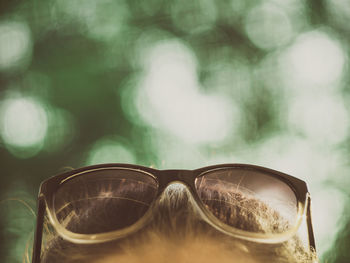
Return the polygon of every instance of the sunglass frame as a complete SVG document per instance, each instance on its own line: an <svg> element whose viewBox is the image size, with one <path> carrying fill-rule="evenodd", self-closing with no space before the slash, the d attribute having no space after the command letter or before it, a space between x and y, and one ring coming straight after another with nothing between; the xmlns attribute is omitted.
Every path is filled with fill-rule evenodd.
<svg viewBox="0 0 350 263"><path fill-rule="evenodd" d="M153 202L154 203L163 192L168 185L173 182L180 182L186 185L190 191L197 207L204 220L220 231L238 238L250 241L266 243L273 243L282 242L286 240L296 233L304 217L306 217L306 222L308 230L309 244L311 250L316 251L311 218L311 201L306 182L287 174L267 168L259 166L247 164L222 164L209 166L193 170L180 170L176 169L168 170L160 170L148 167L138 165L117 163L111 163L84 167L66 172L52 177L42 182L39 190L37 219L32 260L33 263L40 263L42 238L45 210L50 221L53 226L62 237L70 241L83 244L104 242L125 236L141 228L150 219L150 211L143 216L140 220L133 225L122 230L118 230L106 233L90 235L73 233L61 226L56 217L54 211L54 198L57 191L63 183L82 174L96 170L109 169L124 169L137 171L148 175L154 178L158 184L158 190ZM215 217L204 205L198 195L195 186L195 179L208 172L217 170L235 168L251 170L264 173L280 180L287 184L295 194L298 206L298 211L296 225L285 233L268 235L264 234L252 233L233 228L228 226Z"/></svg>

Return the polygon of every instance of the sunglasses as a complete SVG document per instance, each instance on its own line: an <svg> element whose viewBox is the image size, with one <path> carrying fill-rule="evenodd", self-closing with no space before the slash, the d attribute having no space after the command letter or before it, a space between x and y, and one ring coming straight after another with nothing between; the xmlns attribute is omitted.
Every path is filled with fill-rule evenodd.
<svg viewBox="0 0 350 263"><path fill-rule="evenodd" d="M74 243L87 244L105 242L124 237L142 228L152 217L152 210L155 204L169 184L178 183L185 185L190 192L191 200L196 209L204 220L218 230L231 236L250 241L266 243L276 243L285 241L296 234L304 218L306 219L310 249L316 250L311 219L311 199L305 182L289 175L263 167L244 164L225 164L210 166L193 170L161 170L130 164L104 164L86 167L60 174L43 181L40 187L38 201L38 211L32 262L39 263L40 259L45 210L52 225L61 237ZM264 227L250 227L249 220L254 220L258 222L273 222ZM276 225L276 217L281 222Z"/></svg>

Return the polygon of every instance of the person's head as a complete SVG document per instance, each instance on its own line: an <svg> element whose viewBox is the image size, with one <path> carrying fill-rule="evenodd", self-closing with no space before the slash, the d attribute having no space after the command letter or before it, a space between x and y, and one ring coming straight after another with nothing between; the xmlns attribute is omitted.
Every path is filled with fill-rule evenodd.
<svg viewBox="0 0 350 263"><path fill-rule="evenodd" d="M273 179L268 183L269 178L261 171L258 175L252 166L240 167L231 166L227 171L223 166L213 174L200 172L193 185L185 173L171 171L168 182L157 175L159 189L154 189L150 181L144 180L132 173L113 175L107 173L90 175L74 176L75 181L70 179L69 175L59 179L61 186L54 192L53 207L49 209L54 211L57 222L52 218L47 222L50 230L46 232L41 259L42 263L64 262L68 263L161 262L245 262L249 263L272 262L314 262L316 258L315 253L304 246L294 230L294 221L287 218L281 206L287 208L293 204L280 205L286 201L281 192L287 191ZM262 187L268 191L277 191L278 206L266 203L266 194L256 191ZM72 233L79 233L83 236L67 236L61 233L62 227ZM88 241L84 238L97 234L97 242ZM114 233L114 238L100 235L102 233ZM54 222L54 228L50 227L50 220ZM179 184L176 179L181 179L184 184ZM288 238L280 238L292 232ZM212 167L207 171L213 171L217 168ZM125 182L126 177L130 179L130 183ZM176 173L183 176L174 177ZM191 172L186 172L189 178ZM245 168L249 173L245 174Z"/></svg>

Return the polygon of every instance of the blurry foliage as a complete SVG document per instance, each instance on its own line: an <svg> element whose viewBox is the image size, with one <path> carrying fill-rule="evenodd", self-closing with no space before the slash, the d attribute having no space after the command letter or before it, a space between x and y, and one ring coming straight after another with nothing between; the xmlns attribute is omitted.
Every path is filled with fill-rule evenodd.
<svg viewBox="0 0 350 263"><path fill-rule="evenodd" d="M63 171L67 167L76 167L98 162L134 162L159 168L182 167L190 168L221 162L246 162L264 165L293 174L309 182L318 208L315 230L322 259L328 262L349 262L349 207L350 191L348 150L349 146L348 70L350 5L347 0L309 1L294 0L282 1L209 0L201 1L52 0L14 1L0 1L0 201L12 197L33 201L40 182L47 177ZM1 205L0 261L20 262L25 239L30 233L33 221L24 214L25 207ZM326 189L338 192L340 201L334 208L331 202L325 207L321 202L333 196L322 196ZM13 232L14 221L18 228Z"/></svg>

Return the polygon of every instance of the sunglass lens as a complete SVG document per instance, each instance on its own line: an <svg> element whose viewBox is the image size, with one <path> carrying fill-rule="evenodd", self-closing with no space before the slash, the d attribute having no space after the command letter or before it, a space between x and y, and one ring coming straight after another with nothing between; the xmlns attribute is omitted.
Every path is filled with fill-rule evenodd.
<svg viewBox="0 0 350 263"><path fill-rule="evenodd" d="M89 171L76 176L62 183L60 187L54 195L54 210L59 223L71 232L83 234L94 234L108 232L118 230L132 225L144 216L156 196L158 185L157 181L150 175L142 172L129 169L101 169L99 170Z"/></svg>
<svg viewBox="0 0 350 263"><path fill-rule="evenodd" d="M195 186L199 197L206 208L216 217L221 221L226 224L240 230L256 233L282 233L293 227L296 223L298 208L296 196L294 192L287 183L274 176L269 173L252 169L234 168L227 168L209 171L203 174L196 179Z"/></svg>

